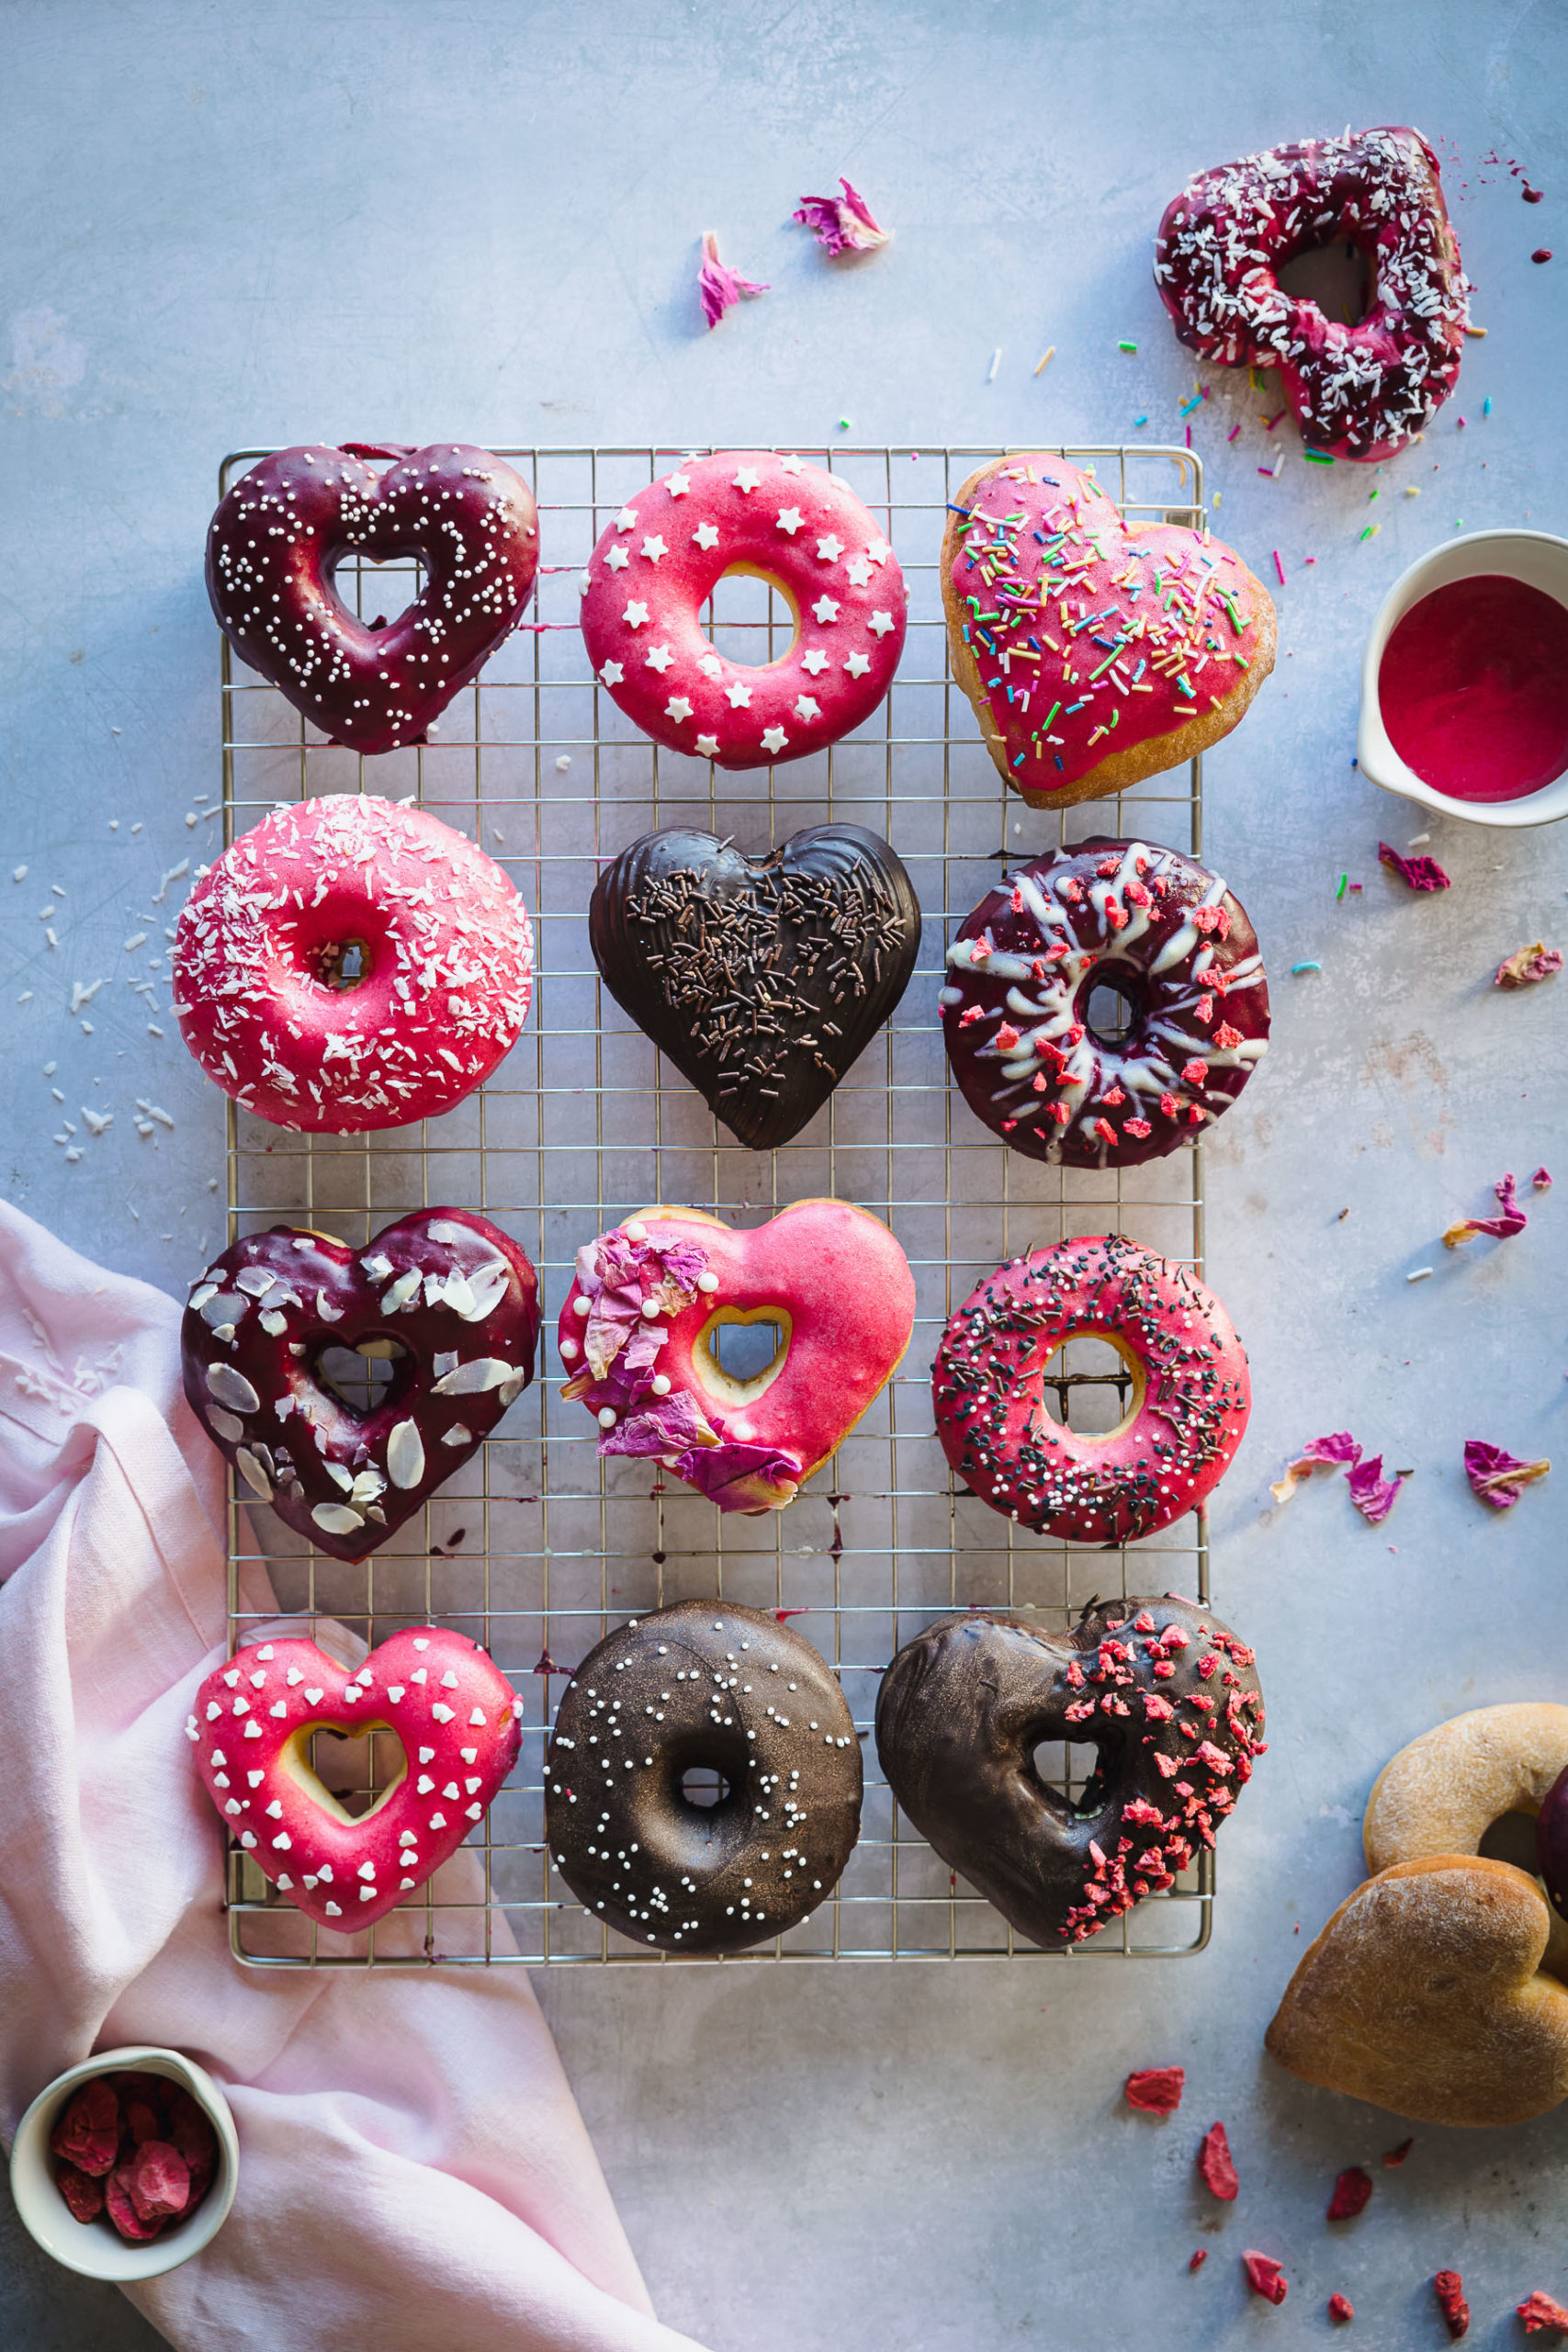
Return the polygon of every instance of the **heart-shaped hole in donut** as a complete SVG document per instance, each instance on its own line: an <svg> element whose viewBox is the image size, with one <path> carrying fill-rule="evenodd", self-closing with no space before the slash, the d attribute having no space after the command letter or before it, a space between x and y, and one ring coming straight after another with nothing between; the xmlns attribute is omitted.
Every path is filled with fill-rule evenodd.
<svg viewBox="0 0 1568 2352"><path fill-rule="evenodd" d="M377 1721L346 1732L333 1724L302 1725L280 1752L280 1767L321 1809L338 1821L364 1821L381 1809L407 1776L407 1757L399 1736L389 1724Z"/></svg>
<svg viewBox="0 0 1568 2352"><path fill-rule="evenodd" d="M1116 1341L1101 1333L1071 1333L1052 1354L1039 1376L1043 1410L1051 1420L1070 1430L1079 1438L1109 1440L1129 1426L1140 1408L1145 1382L1141 1366Z"/></svg>
<svg viewBox="0 0 1568 2352"><path fill-rule="evenodd" d="M350 1347L328 1340L319 1351L312 1367L315 1381L356 1418L365 1419L386 1404L405 1382L409 1351L400 1340L388 1335L377 1335Z"/></svg>
<svg viewBox="0 0 1568 2352"><path fill-rule="evenodd" d="M722 573L701 614L700 625L716 652L741 668L763 668L788 659L800 638L800 615L793 595L781 580L752 565L736 564Z"/></svg>
<svg viewBox="0 0 1568 2352"><path fill-rule="evenodd" d="M366 546L344 544L331 549L322 561L321 576L325 587L344 615L376 633L397 625L423 592L426 570L416 549L389 548L379 554ZM408 590L389 614L384 610L389 588L394 585Z"/></svg>
<svg viewBox="0 0 1568 2352"><path fill-rule="evenodd" d="M680 1795L685 1804L699 1810L709 1811L726 1802L731 1794L730 1782L716 1766L705 1764L689 1764L680 1773L677 1783Z"/></svg>
<svg viewBox="0 0 1568 2352"><path fill-rule="evenodd" d="M701 1383L717 1403L735 1409L755 1402L780 1374L787 1359L792 1326L786 1310L773 1306L750 1310L728 1306L716 1310L693 1345L693 1363Z"/></svg>
<svg viewBox="0 0 1568 2352"><path fill-rule="evenodd" d="M1066 1742L1057 1735L1035 1743L1031 1759L1034 1776L1043 1792L1054 1799L1065 1799L1070 1812L1099 1812L1102 1803L1099 1783L1100 1752L1094 1743Z"/></svg>
<svg viewBox="0 0 1568 2352"><path fill-rule="evenodd" d="M1303 248L1277 269L1277 284L1291 300L1313 303L1328 321L1354 327L1367 315L1374 299L1374 273L1370 256L1355 243L1339 239L1332 243Z"/></svg>

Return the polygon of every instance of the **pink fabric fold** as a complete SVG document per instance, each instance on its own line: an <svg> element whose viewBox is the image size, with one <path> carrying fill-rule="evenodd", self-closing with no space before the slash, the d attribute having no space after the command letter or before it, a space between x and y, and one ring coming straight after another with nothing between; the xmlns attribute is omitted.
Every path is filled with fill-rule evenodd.
<svg viewBox="0 0 1568 2352"><path fill-rule="evenodd" d="M172 2343L191 2352L314 2352L364 2339L389 2352L446 2345L506 2352L693 2352L691 2342L657 2321L524 1971L320 1975L251 1972L231 1960L222 1904L222 1834L193 1772L183 1724L197 1686L226 1645L223 1467L180 1392L177 1305L148 1285L94 1268L15 1209L0 1203L0 2122L8 2140L23 2109L51 2077L96 2048L143 2041L186 2049L222 2081L242 2143L239 2191L231 2217L208 2250L131 2297ZM247 1607L273 1606L261 1586L243 1595Z"/></svg>

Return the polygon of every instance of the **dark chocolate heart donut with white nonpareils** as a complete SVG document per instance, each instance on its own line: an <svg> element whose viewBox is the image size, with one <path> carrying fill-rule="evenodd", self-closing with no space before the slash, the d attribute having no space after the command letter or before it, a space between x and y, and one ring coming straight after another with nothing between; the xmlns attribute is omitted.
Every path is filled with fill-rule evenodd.
<svg viewBox="0 0 1568 2352"><path fill-rule="evenodd" d="M520 620L533 589L538 557L537 514L532 492L510 466L489 451L468 445L355 445L294 447L268 455L231 487L216 510L208 535L207 580L214 614L235 651L333 741L367 754L423 742L429 728ZM349 613L333 590L335 569L355 554L377 562L416 556L428 574L423 589L393 619L365 621ZM390 461L379 477L368 459Z"/></svg>
<svg viewBox="0 0 1568 2352"><path fill-rule="evenodd" d="M709 833L678 827L649 833L628 848L600 876L590 908L590 938L596 963L610 992L742 1141L758 1151L785 1143L807 1125L896 1008L909 979L920 941L920 909L907 870L886 842L857 826L831 824L799 831L772 855L755 859Z"/></svg>
<svg viewBox="0 0 1568 2352"><path fill-rule="evenodd" d="M944 1861L990 1900L1018 1932L1042 1946L1085 1940L1146 1895L1168 1888L1233 1807L1263 1747L1264 1709L1252 1651L1206 1609L1175 1595L1091 1605L1068 1634L1055 1638L1020 1616L976 1611L941 1619L900 1650L885 1675L876 1713L877 1754L899 1805ZM1033 1759L1040 1744L1053 1740L1095 1745L1098 1762L1079 1797L1072 1803L1043 1781Z"/></svg>
<svg viewBox="0 0 1568 2352"><path fill-rule="evenodd" d="M385 1228L360 1252L319 1233L281 1227L244 1237L214 1261L194 1286L180 1332L186 1399L250 1490L321 1550L356 1561L386 1541L473 1452L532 1378L539 1322L536 1272L523 1250L482 1216L461 1209L422 1210ZM332 1355L337 1354L344 1379L364 1372L366 1396L355 1403L335 1384ZM385 1391L372 1396L370 1364L390 1363Z"/></svg>

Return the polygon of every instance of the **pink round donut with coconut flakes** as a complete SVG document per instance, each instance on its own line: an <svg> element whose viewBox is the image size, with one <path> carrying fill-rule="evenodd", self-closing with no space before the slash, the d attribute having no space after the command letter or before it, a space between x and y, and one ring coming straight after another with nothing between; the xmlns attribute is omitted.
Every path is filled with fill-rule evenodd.
<svg viewBox="0 0 1568 2352"><path fill-rule="evenodd" d="M278 808L239 839L198 879L180 916L173 956L174 1008L186 1043L210 1078L244 1108L285 1128L344 1133L399 1126L444 1113L481 1083L514 1043L531 1003L535 956L528 915L510 877L475 844L423 810L368 796L339 795Z"/></svg>
<svg viewBox="0 0 1568 2352"><path fill-rule="evenodd" d="M671 750L711 760L726 769L747 769L805 757L837 741L877 709L892 681L905 639L908 599L900 567L872 514L842 481L795 454L740 449L691 459L628 501L599 540L583 578L582 630L596 679L646 734ZM764 666L742 666L718 652L702 628L701 613L722 576L738 572L763 578L785 598L795 622L789 650Z"/></svg>

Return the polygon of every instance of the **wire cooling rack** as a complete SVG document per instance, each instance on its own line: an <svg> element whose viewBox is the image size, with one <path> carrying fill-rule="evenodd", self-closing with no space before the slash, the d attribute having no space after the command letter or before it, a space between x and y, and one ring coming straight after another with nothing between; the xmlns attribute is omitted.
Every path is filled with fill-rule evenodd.
<svg viewBox="0 0 1568 2352"><path fill-rule="evenodd" d="M875 717L822 755L736 776L647 741L594 684L577 624L579 571L623 502L691 452L658 447L506 449L539 504L543 565L530 617L446 712L428 746L368 760L322 742L272 688L221 652L225 840L280 802L360 789L416 799L502 863L534 915L539 971L530 1023L491 1082L440 1120L367 1136L300 1137L230 1107L228 1164L230 1238L279 1221L313 1226L355 1246L414 1206L477 1207L523 1243L541 1275L545 1335L541 1377L418 1518L356 1566L314 1553L250 1498L231 1504L231 1639L253 1638L261 1574L278 1607L340 1647L430 1618L482 1642L525 1700L522 1759L463 1856L381 1928L350 1937L313 1928L234 1846L230 1880L232 1951L255 1967L703 1962L633 1946L585 1912L552 1868L544 1841L542 1756L565 1676L614 1623L683 1598L716 1599L784 1611L838 1671L863 1741L867 1780L862 1838L834 1894L793 1931L725 1961L1041 1958L912 1831L879 1773L871 1732L879 1674L903 1642L954 1606L1008 1607L1065 1630L1089 1600L1177 1589L1209 1599L1207 1530L1199 1513L1129 1552L1043 1542L954 1487L933 1429L929 1367L948 1314L1004 1256L1067 1237L1116 1229L1201 1270L1204 1207L1199 1150L1108 1174L1043 1167L1009 1152L975 1120L950 1082L935 1012L946 939L1009 862L1092 833L1133 834L1201 854L1201 763L1051 816L1007 795L949 669L937 563L948 503L968 474L999 449L841 447L803 452L845 480L879 517L910 588L908 633L897 682ZM913 1340L898 1375L785 1513L730 1518L649 1463L598 1460L592 1416L560 1401L552 1331L578 1245L653 1201L693 1204L747 1225L797 1199L827 1193L886 1217L910 1259L919 1295ZM913 876L925 917L919 964L898 1012L799 1137L766 1155L741 1148L602 989L587 944L586 909L598 868L652 827L697 824L755 853L836 817L888 837ZM1201 460L1181 447L1062 449L1097 475L1130 519L1203 525ZM1184 1957L1208 1941L1215 1877L1206 1851L1189 1872L1066 1956ZM754 577L721 581L708 619L720 650L752 662L784 652L794 627L782 598ZM1055 1367L1057 1405L1075 1427L1107 1428L1120 1416L1126 1375L1109 1350L1082 1340ZM418 591L416 564L344 565L337 590L363 616L396 611ZM386 1736L350 1749L320 1734L318 1766L359 1807L384 1783ZM1052 1743L1036 1763L1054 1786L1078 1793L1094 1750ZM227 458L223 490L265 451Z"/></svg>

